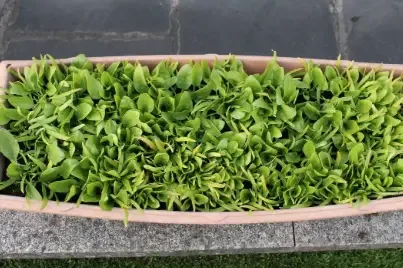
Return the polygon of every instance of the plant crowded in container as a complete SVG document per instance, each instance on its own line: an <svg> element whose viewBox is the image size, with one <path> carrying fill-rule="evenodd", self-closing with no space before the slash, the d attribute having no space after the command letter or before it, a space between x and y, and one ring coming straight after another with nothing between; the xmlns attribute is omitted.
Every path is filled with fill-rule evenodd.
<svg viewBox="0 0 403 268"><path fill-rule="evenodd" d="M43 207L50 200L96 203L105 211L117 206L127 210L131 208L188 211L248 211L360 202L401 194L403 187L403 126L400 108L403 101L402 81L391 73L374 70L360 70L352 65L348 68L317 66L311 61L304 61L303 68L286 72L273 58L263 73L249 74L244 71L242 62L230 55L226 61L215 61L210 67L206 61L190 62L182 66L171 60L161 61L153 70L137 62L119 61L108 65L94 64L83 55L78 55L69 66L57 62L50 56L43 57L22 70L9 70L15 79L7 88L0 109L0 152L8 159L7 178L0 182L0 189L10 194L22 194L28 199L43 200Z"/></svg>

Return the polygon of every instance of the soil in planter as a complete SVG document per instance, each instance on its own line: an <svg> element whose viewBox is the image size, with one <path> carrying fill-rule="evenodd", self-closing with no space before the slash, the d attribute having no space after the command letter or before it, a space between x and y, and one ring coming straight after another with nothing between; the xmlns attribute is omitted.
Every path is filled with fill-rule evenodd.
<svg viewBox="0 0 403 268"><path fill-rule="evenodd" d="M138 63L116 62L108 66L92 63L82 55L78 55L70 66L59 65L50 57L42 58L20 72L10 70L18 81L10 83L5 101L0 108L0 124L8 128L0 130L0 150L11 162L7 169L7 180L0 183L0 189L7 194L24 195L32 199L62 200L83 203L97 203L106 211L115 206L124 208L193 211L224 211L269 210L277 208L305 207L330 204L361 202L401 194L403 187L403 127L400 107L403 99L401 78L393 78L393 73L371 70L361 71L354 67L342 70L335 66L327 66L322 69L310 62L304 62L304 68L287 72L273 59L262 74L246 74L241 62L232 57L225 61L216 61L211 68L206 62L190 62L180 67L174 61L162 61L152 70Z"/></svg>

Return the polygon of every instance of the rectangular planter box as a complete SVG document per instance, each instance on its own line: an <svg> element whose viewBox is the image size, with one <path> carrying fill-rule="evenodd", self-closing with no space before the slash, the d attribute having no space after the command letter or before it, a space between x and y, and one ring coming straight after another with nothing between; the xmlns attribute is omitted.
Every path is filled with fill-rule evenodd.
<svg viewBox="0 0 403 268"><path fill-rule="evenodd" d="M183 212L156 210L139 211L134 209L129 211L129 222L142 222L176 224L237 224L283 222L314 220L330 218L362 215L403 209L403 197L394 197L385 199L372 201L365 205L333 205L318 207L287 209L276 210L272 212L261 211L251 212ZM32 200L28 205L24 197L0 195L0 209L6 209L31 212L56 214L70 216L74 216L112 220L124 220L124 210L115 207L112 211L103 211L96 205L81 205L77 207L75 203L68 203L49 201L47 206L41 210L41 202ZM171 59L182 64L188 63L190 60L197 61L205 60L212 64L216 58L220 60L227 59L228 55L156 55L154 56L136 56L102 57L88 58L94 63L102 63L109 64L121 60L127 60L131 62L139 62L143 65L153 67L163 60ZM249 73L262 73L272 57L260 56L236 56L243 62L245 70ZM32 64L32 61L3 61L0 65L0 88L7 88L12 78L6 68L21 69ZM394 71L395 77L403 74L403 65L367 63L355 63L354 65L360 68L367 69L377 68L384 71ZM286 58L278 57L277 63L288 70L304 67L301 60L297 58ZM322 66L335 65L337 61L314 59L314 63ZM4 161L0 160L0 174L4 174ZM341 68L349 66L352 62L341 61ZM59 60L67 64L71 63L72 58ZM0 95L5 93L0 90Z"/></svg>

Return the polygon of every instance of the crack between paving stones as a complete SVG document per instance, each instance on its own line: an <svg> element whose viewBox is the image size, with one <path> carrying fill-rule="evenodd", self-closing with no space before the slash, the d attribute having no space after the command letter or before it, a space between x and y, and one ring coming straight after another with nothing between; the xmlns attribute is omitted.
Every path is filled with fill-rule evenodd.
<svg viewBox="0 0 403 268"><path fill-rule="evenodd" d="M9 26L14 23L18 15L20 2L19 0L6 0L0 12L0 58L3 59L4 55L8 48L9 42L9 40L5 38L5 34L7 30L8 26Z"/></svg>
<svg viewBox="0 0 403 268"><path fill-rule="evenodd" d="M147 40L163 40L170 36L174 42L173 47L173 53L179 54L181 49L180 44L180 32L181 28L178 16L179 0L172 0L170 12L170 22L169 29L163 33L157 34L146 32L137 31L121 33L115 32L90 32L76 31L72 32L66 31L37 31L11 30L7 31L8 26L12 24L17 17L19 9L19 0L7 0L0 14L0 40L1 44L0 51L0 57L2 57L7 50L10 41L17 42L47 40L70 41L94 40L103 42L114 41L121 41L125 42Z"/></svg>
<svg viewBox="0 0 403 268"><path fill-rule="evenodd" d="M293 247L295 248L296 247L296 243L295 230L295 224L296 223L292 222L292 228L293 242Z"/></svg>
<svg viewBox="0 0 403 268"><path fill-rule="evenodd" d="M342 59L347 59L349 58L348 43L347 44L348 35L347 26L344 19L343 8L343 0L330 0L329 7L329 9L333 19L333 24L335 35L336 40L339 52L341 55Z"/></svg>
<svg viewBox="0 0 403 268"><path fill-rule="evenodd" d="M165 39L165 35L157 35L152 33L133 31L135 32L116 33L118 32L85 32L77 31L73 32L65 31L31 31L27 32L25 31L17 30L8 33L10 40L18 42L24 41L39 40L52 40L69 41L92 40L102 41L106 42L111 41L129 41L152 40L161 40Z"/></svg>
<svg viewBox="0 0 403 268"><path fill-rule="evenodd" d="M180 54L181 49L181 45L180 36L181 26L179 18L179 8L180 0L171 0L171 6L169 14L170 20L169 35L171 36L172 40L172 52L176 54Z"/></svg>

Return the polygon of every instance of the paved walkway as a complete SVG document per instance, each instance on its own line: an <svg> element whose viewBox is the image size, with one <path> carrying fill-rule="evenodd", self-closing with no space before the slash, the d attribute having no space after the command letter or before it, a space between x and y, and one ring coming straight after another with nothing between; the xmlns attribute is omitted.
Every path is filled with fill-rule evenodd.
<svg viewBox="0 0 403 268"><path fill-rule="evenodd" d="M206 226L184 225L140 224L130 223L126 229L121 221L104 221L52 215L4 211L0 211L0 258L23 258L34 257L38 258L89 257L103 257L204 254L264 252L299 251L363 248L397 247L403 245L403 212L386 213L377 215L307 222L274 224L230 225Z"/></svg>

